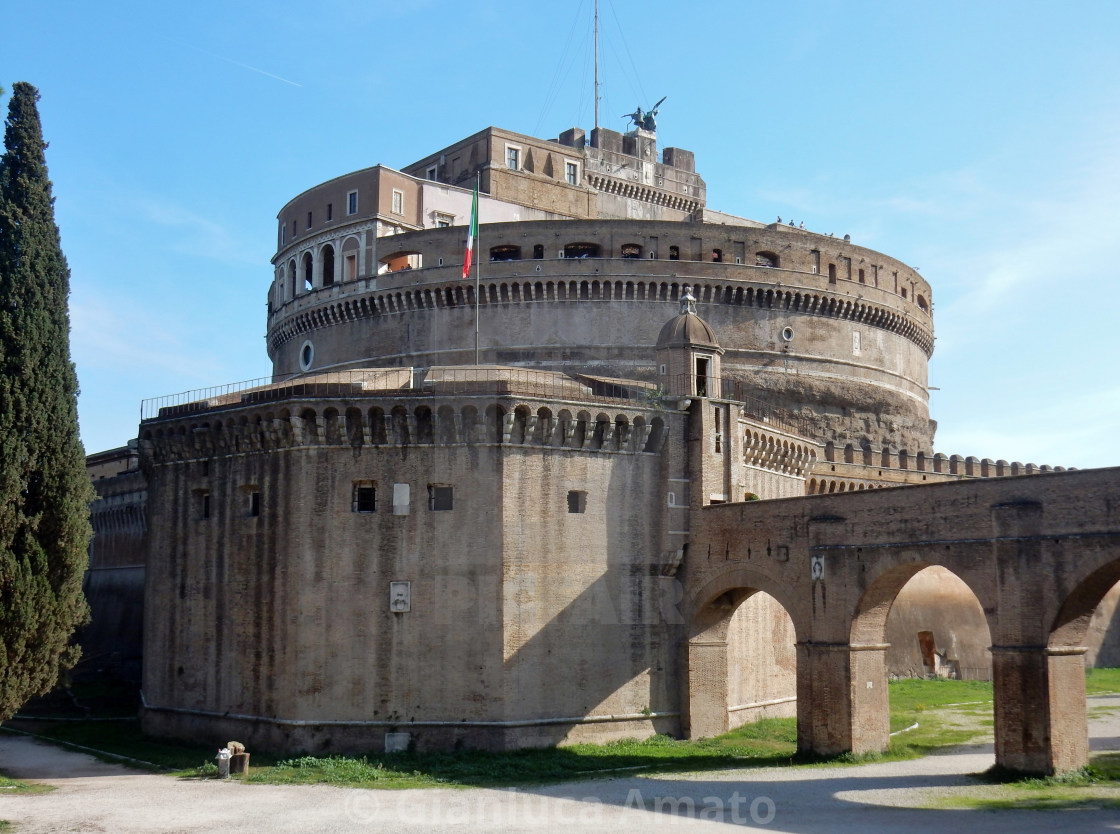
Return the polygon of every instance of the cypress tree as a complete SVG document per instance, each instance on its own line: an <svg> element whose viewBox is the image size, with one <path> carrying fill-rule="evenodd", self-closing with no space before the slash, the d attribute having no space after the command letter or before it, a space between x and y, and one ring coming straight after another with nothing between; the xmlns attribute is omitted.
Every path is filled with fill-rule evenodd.
<svg viewBox="0 0 1120 834"><path fill-rule="evenodd" d="M89 619L81 587L90 535L88 506L93 494L85 468L77 421L77 377L69 353L69 269L61 249L37 105L38 90L21 81L13 85L0 160L0 721L12 716L29 697L46 693L76 660L80 651L69 643L75 629Z"/></svg>

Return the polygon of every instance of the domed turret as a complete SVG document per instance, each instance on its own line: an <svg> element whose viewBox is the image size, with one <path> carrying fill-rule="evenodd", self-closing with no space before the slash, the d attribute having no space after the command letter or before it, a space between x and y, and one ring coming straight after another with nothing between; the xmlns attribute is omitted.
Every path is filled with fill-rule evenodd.
<svg viewBox="0 0 1120 834"><path fill-rule="evenodd" d="M663 326L659 335L656 348L660 375L667 393L676 396L720 396L720 357L723 351L711 326L696 313L695 299L689 286L685 286L681 298L681 312Z"/></svg>

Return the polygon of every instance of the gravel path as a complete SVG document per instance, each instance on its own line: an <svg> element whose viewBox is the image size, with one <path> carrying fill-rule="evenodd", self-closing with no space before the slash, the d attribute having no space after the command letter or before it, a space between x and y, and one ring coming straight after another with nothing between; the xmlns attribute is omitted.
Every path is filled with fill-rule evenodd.
<svg viewBox="0 0 1120 834"><path fill-rule="evenodd" d="M740 830L795 832L863 832L886 828L912 832L942 832L957 827L995 832L1118 831L1120 814L1116 809L987 812L925 809L919 807L953 792L976 792L976 783L966 775L986 769L994 761L990 746L965 749L917 760L850 767L771 768L596 780L528 790L446 790L370 791L317 786L265 786L213 780L184 780L138 772L12 734L0 734L0 768L16 777L47 782L58 789L46 794L0 796L0 818L12 821L16 834L48 832L267 832L313 834L320 832L554 832L559 825L590 832L707 831L725 827ZM1090 698L1092 748L1120 750L1120 697ZM1102 716L1100 707L1115 708Z"/></svg>

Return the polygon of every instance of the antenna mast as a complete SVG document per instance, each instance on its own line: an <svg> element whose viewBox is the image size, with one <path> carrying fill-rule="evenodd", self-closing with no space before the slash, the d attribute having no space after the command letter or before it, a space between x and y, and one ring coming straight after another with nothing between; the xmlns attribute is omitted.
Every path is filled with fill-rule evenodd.
<svg viewBox="0 0 1120 834"><path fill-rule="evenodd" d="M595 0L594 7L594 39L593 43L594 59L594 126L596 130L599 128L599 100L598 55L598 0Z"/></svg>

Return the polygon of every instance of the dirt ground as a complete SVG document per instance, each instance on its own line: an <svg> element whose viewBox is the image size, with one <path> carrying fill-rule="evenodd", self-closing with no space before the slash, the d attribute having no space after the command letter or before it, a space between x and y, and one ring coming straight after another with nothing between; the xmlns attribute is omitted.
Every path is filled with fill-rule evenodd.
<svg viewBox="0 0 1120 834"><path fill-rule="evenodd" d="M48 832L267 832L313 834L320 832L550 832L562 825L589 832L707 831L727 826L742 830L794 832L864 832L889 828L913 833L982 828L987 832L1120 831L1120 810L1088 806L1064 810L961 811L923 807L956 793L985 791L970 777L994 762L991 746L962 749L918 760L848 767L772 768L605 779L522 790L454 789L379 791L316 786L247 785L236 781L190 780L139 772L17 735L0 733L0 769L16 778L46 782L57 789L44 794L0 796L0 819L10 820L17 834ZM1120 697L1090 698L1090 733L1094 750L1120 750Z"/></svg>

